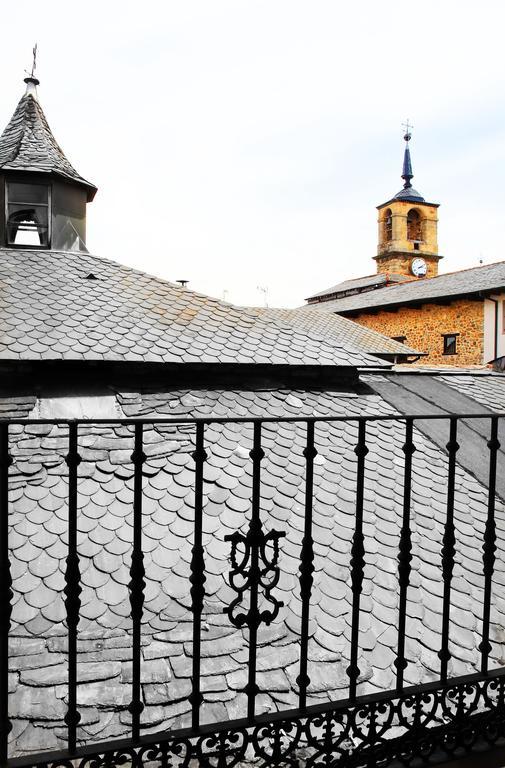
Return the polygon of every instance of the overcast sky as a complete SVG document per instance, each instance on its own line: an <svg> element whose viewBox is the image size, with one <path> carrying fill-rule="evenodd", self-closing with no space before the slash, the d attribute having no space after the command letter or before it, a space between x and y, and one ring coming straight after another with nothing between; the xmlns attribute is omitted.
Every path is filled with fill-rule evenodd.
<svg viewBox="0 0 505 768"><path fill-rule="evenodd" d="M341 280L375 272L376 206L399 191L403 146L401 124L408 116L414 125L411 147L416 187L427 200L441 203L439 233L442 272L505 259L505 57L504 53L505 3L501 0L426 0L422 3L321 0L192 0L94 1L26 0L2 5L0 122L5 125L24 89L24 69L29 68L33 42L39 43L39 97L57 140L79 172L100 188L88 211L88 246L91 251L172 280L186 278L194 289L238 303L263 304L266 288L269 305L298 306L306 296Z"/></svg>

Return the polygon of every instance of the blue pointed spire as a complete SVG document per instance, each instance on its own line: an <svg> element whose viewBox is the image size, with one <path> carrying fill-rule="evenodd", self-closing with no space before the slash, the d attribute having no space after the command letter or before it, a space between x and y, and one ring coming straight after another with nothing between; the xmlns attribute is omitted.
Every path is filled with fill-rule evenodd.
<svg viewBox="0 0 505 768"><path fill-rule="evenodd" d="M412 187L411 181L413 177L412 163L410 154L409 143L412 137L411 130L412 127L408 121L404 126L405 130L404 139L406 143L404 154L402 173L401 177L404 181L403 189L395 195L394 199L400 199L419 202L424 202L424 198Z"/></svg>
<svg viewBox="0 0 505 768"><path fill-rule="evenodd" d="M409 146L408 142L409 142L411 138L411 134L407 131L404 136L406 144L404 155L403 168L402 173L402 177L404 180L404 189L408 189L412 187L411 180L413 176L411 160Z"/></svg>

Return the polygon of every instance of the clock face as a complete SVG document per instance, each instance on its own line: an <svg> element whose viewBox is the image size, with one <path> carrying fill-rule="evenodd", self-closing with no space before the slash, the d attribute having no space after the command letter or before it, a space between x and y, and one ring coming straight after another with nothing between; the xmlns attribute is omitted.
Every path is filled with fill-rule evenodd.
<svg viewBox="0 0 505 768"><path fill-rule="evenodd" d="M427 271L427 264L423 258L415 258L411 264L411 270L414 276L418 277L422 277L426 275Z"/></svg>

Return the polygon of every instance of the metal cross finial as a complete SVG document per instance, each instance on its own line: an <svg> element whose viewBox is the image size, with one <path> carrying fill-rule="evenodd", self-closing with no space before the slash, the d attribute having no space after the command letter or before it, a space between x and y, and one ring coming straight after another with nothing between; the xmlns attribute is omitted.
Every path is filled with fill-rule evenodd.
<svg viewBox="0 0 505 768"><path fill-rule="evenodd" d="M33 59L32 66L31 75L32 79L35 75L35 73L37 62L37 42L34 47L32 52L33 54Z"/></svg>
<svg viewBox="0 0 505 768"><path fill-rule="evenodd" d="M409 123L409 119L407 118L406 122L402 123L402 127L405 131L404 138L406 142L410 141L411 137L411 130L414 126Z"/></svg>
<svg viewBox="0 0 505 768"><path fill-rule="evenodd" d="M37 65L37 48L38 46L36 42L32 50L32 56L33 56L31 72L28 72L28 70L25 70L25 72L31 80L37 79L35 77L35 73Z"/></svg>

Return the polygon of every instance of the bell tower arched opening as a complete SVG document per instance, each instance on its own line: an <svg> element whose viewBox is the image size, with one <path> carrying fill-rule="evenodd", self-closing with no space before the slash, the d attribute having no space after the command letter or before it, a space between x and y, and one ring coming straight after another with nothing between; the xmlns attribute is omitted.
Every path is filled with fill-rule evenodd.
<svg viewBox="0 0 505 768"><path fill-rule="evenodd" d="M383 233L383 242L391 242L393 234L392 232L393 226L392 212L390 208L387 208L384 214Z"/></svg>
<svg viewBox="0 0 505 768"><path fill-rule="evenodd" d="M423 221L420 212L415 208L409 210L407 217L407 240L420 243L423 239L422 225Z"/></svg>

